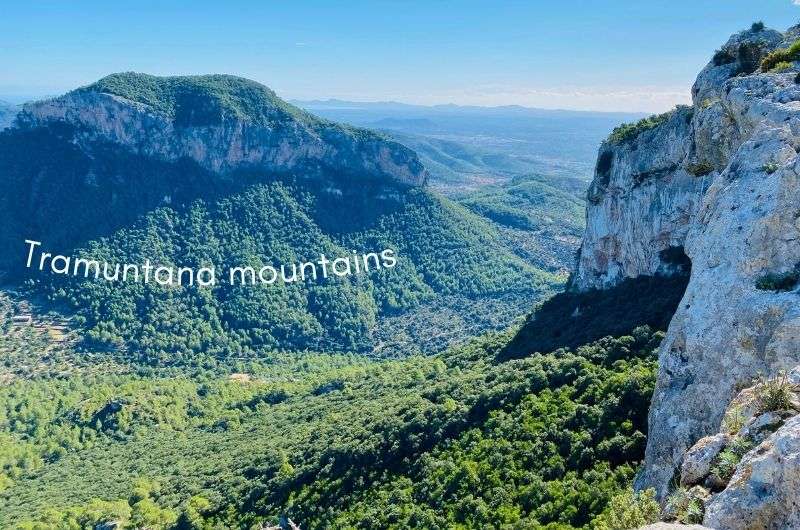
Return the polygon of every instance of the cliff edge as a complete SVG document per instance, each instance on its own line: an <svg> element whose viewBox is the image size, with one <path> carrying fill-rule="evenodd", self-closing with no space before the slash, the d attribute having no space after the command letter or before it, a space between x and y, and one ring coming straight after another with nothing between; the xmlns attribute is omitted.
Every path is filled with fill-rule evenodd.
<svg viewBox="0 0 800 530"><path fill-rule="evenodd" d="M800 363L800 157L800 29L796 27L782 33L756 25L731 37L700 73L692 89L692 105L615 130L600 149L594 178L588 194L587 226L571 288L577 291L610 287L626 278L669 273L677 257L692 261L689 284L660 349L658 378L650 413L646 461L636 484L637 488L654 487L663 499L689 448L701 437L718 431L726 407L739 389L749 385L759 373L770 375Z"/></svg>
<svg viewBox="0 0 800 530"><path fill-rule="evenodd" d="M227 75L160 77L136 73L117 73L56 98L25 105L18 125L33 128L55 123L68 123L79 130L76 141L81 142L102 140L125 146L138 154L170 161L186 158L194 161L207 170L222 173L243 169L263 170L281 173L298 172L308 176L317 173L333 173L365 180L385 180L413 186L424 186L429 175L413 151L374 132L327 121L310 114L278 98L272 90L254 81Z"/></svg>

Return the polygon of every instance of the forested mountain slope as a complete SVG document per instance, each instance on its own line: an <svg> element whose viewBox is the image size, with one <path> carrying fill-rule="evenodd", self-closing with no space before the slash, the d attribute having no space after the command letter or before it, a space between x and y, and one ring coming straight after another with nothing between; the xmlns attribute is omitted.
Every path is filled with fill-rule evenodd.
<svg viewBox="0 0 800 530"><path fill-rule="evenodd" d="M0 133L0 168L5 182L0 192L0 265L7 282L34 281L30 290L74 312L89 346L125 351L144 361L170 364L202 352L220 356L252 356L266 349L352 351L388 356L441 350L453 341L491 329L501 329L562 282L567 250L546 262L529 264L529 249L471 203L467 209L423 188L427 175L413 152L374 133L321 120L278 99L270 90L250 81L224 76L161 78L136 74L118 74L58 98L25 106L19 125ZM65 278L25 266L29 250L24 240L42 241L40 250L122 264L142 264L145 260L171 267L216 268L220 282L208 289ZM311 275L272 285L236 285L225 273L232 267L285 267L320 259L376 253L391 248L398 260L395 268L374 268L368 273L314 279ZM419 328L420 317L442 329L434 335ZM578 218L576 207L562 217Z"/></svg>
<svg viewBox="0 0 800 530"><path fill-rule="evenodd" d="M0 465L0 526L26 528L89 527L114 521L126 528L253 528L288 517L305 528L433 528L555 525L559 528L581 528L604 513L610 498L625 491L644 448L647 406L654 379L654 350L663 335L641 327L630 336L510 362L496 360L510 334L491 335L436 356L375 363L362 357L309 354L266 356L259 360L224 364L212 369L146 369L136 365L105 364L73 369L68 375L33 375L0 386Z"/></svg>

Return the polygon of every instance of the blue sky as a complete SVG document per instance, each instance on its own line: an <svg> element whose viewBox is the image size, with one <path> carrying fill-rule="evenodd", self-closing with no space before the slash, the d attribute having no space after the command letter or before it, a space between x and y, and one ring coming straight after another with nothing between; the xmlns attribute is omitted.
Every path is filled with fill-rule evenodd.
<svg viewBox="0 0 800 530"><path fill-rule="evenodd" d="M781 31L800 21L800 7L791 0L663 1L381 1L250 1L229 2L194 0L190 1L4 2L0 10L0 98L57 94L113 72L131 70L156 74L227 73L248 77L267 84L287 99L336 98L374 101L391 100L425 104L448 103L488 105L516 104L549 108L658 111L687 100L692 81L714 51L732 33L759 19Z"/></svg>

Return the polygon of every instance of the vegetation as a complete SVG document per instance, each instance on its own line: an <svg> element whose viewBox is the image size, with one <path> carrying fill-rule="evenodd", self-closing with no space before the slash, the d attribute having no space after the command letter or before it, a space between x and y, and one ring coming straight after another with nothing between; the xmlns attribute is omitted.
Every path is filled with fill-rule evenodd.
<svg viewBox="0 0 800 530"><path fill-rule="evenodd" d="M757 411L759 414L769 412L793 409L795 405L795 386L790 382L787 374L783 371L778 374L774 378L762 380L755 388L756 395Z"/></svg>
<svg viewBox="0 0 800 530"><path fill-rule="evenodd" d="M0 299L0 527L29 529L259 529L290 519L307 528L619 528L653 521L656 509L652 492L633 494L630 486L645 449L648 408L655 383L656 355L664 325L685 288L685 275L627 280L613 290L563 294L544 304L518 332L507 325L530 305L564 285L565 247L531 266L537 245L579 235L581 203L573 195L536 176L448 199L426 191L318 169L315 176L248 172L219 176L188 161L168 163L100 143L81 145L68 125L56 125L0 134L0 172L5 178L0 200L0 265L23 290ZM275 266L392 248L399 258L398 267L321 281L310 278L277 285L234 286L223 273L214 288L166 287L153 283L84 281L21 270L22 239L41 239L49 251L117 263L152 263L190 267ZM184 127L220 124L230 117L278 128L295 120L324 134L328 125L281 102L265 87L229 76L169 78L118 73L78 92L113 94L140 102ZM676 271L683 272L685 254L673 250ZM57 308L59 317L36 314L40 308ZM30 323L12 317L33 312Z"/></svg>
<svg viewBox="0 0 800 530"><path fill-rule="evenodd" d="M771 70L781 63L791 63L800 59L800 40L793 42L789 47L775 50L766 55L761 62L761 70L766 72Z"/></svg>
<svg viewBox="0 0 800 530"><path fill-rule="evenodd" d="M265 125L297 120L306 125L322 124L322 121L278 98L272 90L254 81L229 75L213 75L162 77L130 72L109 75L90 85L76 90L76 93L94 92L111 94L150 106L155 111L169 117L184 126L202 126L219 124L228 117Z"/></svg>
<svg viewBox="0 0 800 530"><path fill-rule="evenodd" d="M729 49L723 48L715 52L712 59L712 63L716 66L721 66L732 63L736 62L737 58Z"/></svg>
<svg viewBox="0 0 800 530"><path fill-rule="evenodd" d="M657 522L660 514L660 507L655 498L655 491L651 489L641 492L634 492L631 488L612 497L603 513L595 520L593 526L595 530L628 530L645 526Z"/></svg>
<svg viewBox="0 0 800 530"><path fill-rule="evenodd" d="M669 515L670 519L682 524L701 524L704 514L704 507L702 501L695 496L692 492L681 486L672 491L666 501L665 506L664 513Z"/></svg>
<svg viewBox="0 0 800 530"><path fill-rule="evenodd" d="M745 423L747 419L741 406L736 406L728 410L723 418L721 426L721 432L730 434L734 434L738 433Z"/></svg>
<svg viewBox="0 0 800 530"><path fill-rule="evenodd" d="M711 474L715 476L726 484L732 477L737 467L743 456L753 448L754 444L748 437L736 437L726 448L717 455L712 463L711 470Z"/></svg>
<svg viewBox="0 0 800 530"><path fill-rule="evenodd" d="M424 190L397 187L387 194L385 184L353 184L340 175L317 181L286 176L241 174L225 180L187 162L169 164L132 155L121 150L97 146L91 157L77 149L56 129L7 134L0 142L0 165L8 179L0 198L0 264L19 275L29 272L32 292L48 292L51 301L72 308L92 347L125 350L150 363L182 362L202 351L217 356L249 356L262 349L377 352L388 337L398 335L424 352L439 351L454 341L492 329L502 329L524 313L531 301L543 298L563 284L564 252L538 267L527 262L523 242L537 242L541 247L561 229L552 225L539 241L528 233L514 239L508 230L456 203ZM23 241L34 236L52 251L121 263L143 263L145 259L170 265L197 267L212 265L223 274L215 289L169 288L132 282L76 281L23 269L26 257ZM321 252L330 257L383 250L392 247L399 257L398 267L345 278L256 286L231 285L223 273L231 266L277 266L318 259ZM440 325L448 331L444 340L415 326L412 316L424 313L430 327ZM49 182L48 193L39 197L32 182ZM341 196L329 192L330 185L348 191ZM577 206L573 201L566 215L577 215ZM30 211L29 199L42 206ZM460 296L459 303L445 301Z"/></svg>
<svg viewBox="0 0 800 530"><path fill-rule="evenodd" d="M800 263L790 271L779 273L767 273L756 280L756 288L760 290L771 291L791 291L795 289L800 281Z"/></svg>
<svg viewBox="0 0 800 530"><path fill-rule="evenodd" d="M608 335L620 335L629 333L636 327L644 323L655 329L665 330L682 297L688 282L688 274L678 274L671 276L639 277L625 280L613 288L583 292L569 291L557 294L543 303L527 320L518 334L501 353L502 358L512 358L528 355L532 352L547 352L563 347L572 348Z"/></svg>
<svg viewBox="0 0 800 530"><path fill-rule="evenodd" d="M678 112L684 112L684 109L690 109L689 107L683 106L679 106L674 109L665 113L651 116L642 119L637 122L619 125L611 133L607 141L613 144L620 144L632 141L644 132L655 128L665 123Z"/></svg>
<svg viewBox="0 0 800 530"><path fill-rule="evenodd" d="M560 188L552 179L533 175L513 178L509 183L484 187L479 190L455 197L460 204L498 226L502 238L515 253L538 268L555 273L571 269L574 258L574 250L579 244L584 224L584 201L575 193Z"/></svg>
<svg viewBox="0 0 800 530"><path fill-rule="evenodd" d="M67 377L13 381L0 388L0 460L4 491L0 493L0 527L40 528L59 525L90 528L113 519L124 527L180 528L248 528L289 516L304 528L341 527L482 527L503 524L534 526L551 524L569 528L649 516L648 503L624 513L607 509L610 499L627 489L644 449L648 405L655 378L655 351L663 335L640 327L630 336L604 339L576 350L500 363L494 359L509 339L509 334L488 336L434 357L380 363L352 357L296 355L194 368L150 369L133 365L126 371L98 372L87 367Z"/></svg>
<svg viewBox="0 0 800 530"><path fill-rule="evenodd" d="M754 33L758 33L763 31L765 29L765 25L763 21L755 21L751 26L750 31Z"/></svg>
<svg viewBox="0 0 800 530"><path fill-rule="evenodd" d="M766 51L764 42L760 39L758 40L741 42L736 46L729 46L717 51L712 58L712 63L716 66L721 66L735 63L734 75L743 74L749 74L757 70L762 63ZM758 22L751 27L752 32L757 33L764 29L759 29Z"/></svg>
<svg viewBox="0 0 800 530"><path fill-rule="evenodd" d="M768 72L775 73L779 73L793 69L793 63L785 61L781 61L774 65ZM768 171L770 173L774 171Z"/></svg>
<svg viewBox="0 0 800 530"><path fill-rule="evenodd" d="M709 163L705 161L699 161L697 162L691 163L687 166L687 170L690 174L698 177L707 175L713 171L714 167Z"/></svg>

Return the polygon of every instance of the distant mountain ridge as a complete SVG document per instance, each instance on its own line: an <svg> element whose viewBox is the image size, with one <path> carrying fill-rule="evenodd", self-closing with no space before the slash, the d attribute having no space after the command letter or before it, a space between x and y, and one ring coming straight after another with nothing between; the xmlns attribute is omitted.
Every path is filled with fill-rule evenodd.
<svg viewBox="0 0 800 530"><path fill-rule="evenodd" d="M551 177L553 181L577 178L589 182L598 145L620 123L637 120L645 116L638 113L612 113L539 109L518 106L488 107L450 105L423 106L392 102L357 102L337 100L294 101L308 111L332 120L375 129L417 152L431 175L430 186L448 195L454 191L478 189L483 185L510 181L512 177L536 174Z"/></svg>
<svg viewBox="0 0 800 530"><path fill-rule="evenodd" d="M12 122L18 111L18 107L6 101L0 100L0 130L1 130L11 125Z"/></svg>
<svg viewBox="0 0 800 530"><path fill-rule="evenodd" d="M565 109L550 109L511 104L494 106L447 104L424 105L391 101L381 101L377 102L365 101L354 101L332 98L308 100L294 99L289 100L292 104L305 109L348 109L397 110L425 112L470 112L478 114L525 114L529 116L543 117L552 116L573 116L577 117L596 116L610 116L623 120L627 120L637 117L643 117L645 113L638 112L581 110Z"/></svg>

